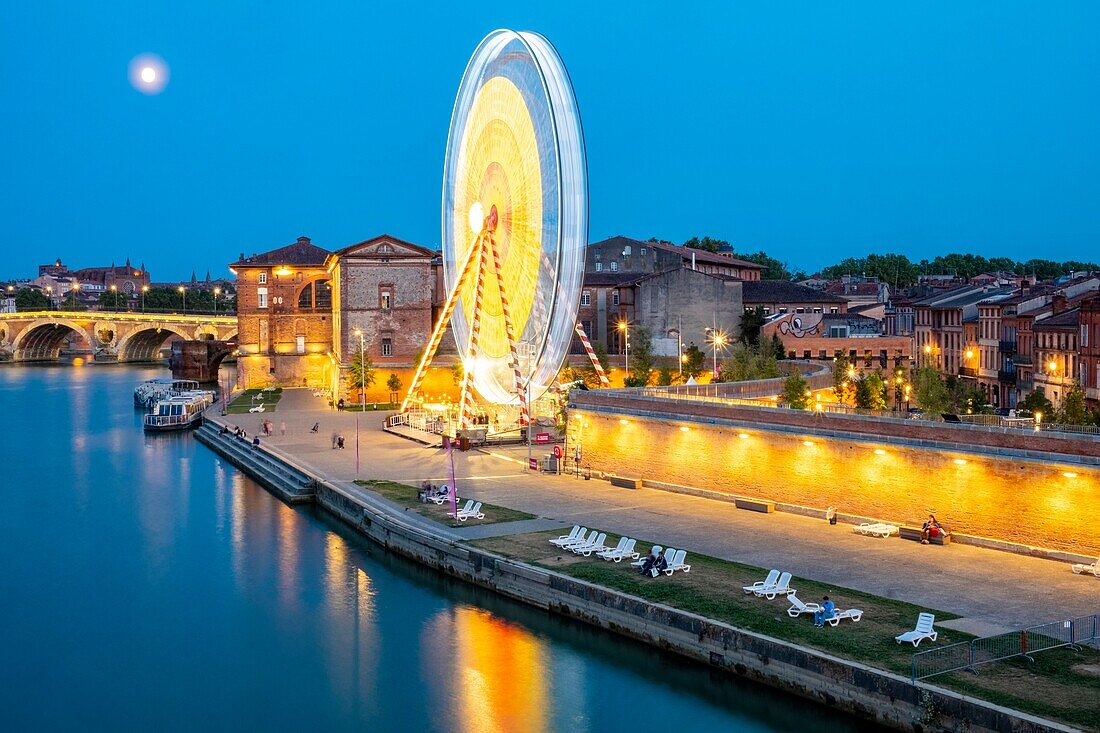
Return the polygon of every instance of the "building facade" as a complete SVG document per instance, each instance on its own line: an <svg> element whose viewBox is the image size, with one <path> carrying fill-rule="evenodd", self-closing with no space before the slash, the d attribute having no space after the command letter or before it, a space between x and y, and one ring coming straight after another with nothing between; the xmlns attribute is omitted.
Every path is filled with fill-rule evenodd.
<svg viewBox="0 0 1100 733"><path fill-rule="evenodd" d="M229 268L237 276L238 360L238 386L244 389L271 386L324 386L332 384L335 367L332 356L333 308L330 274L325 264L330 252L313 244L308 237L300 237L294 243L271 251L246 257L243 253Z"/></svg>

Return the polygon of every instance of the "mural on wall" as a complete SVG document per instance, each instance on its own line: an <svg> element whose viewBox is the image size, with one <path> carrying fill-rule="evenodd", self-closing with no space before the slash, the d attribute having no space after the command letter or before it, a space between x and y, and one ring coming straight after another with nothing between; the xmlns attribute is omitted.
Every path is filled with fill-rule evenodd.
<svg viewBox="0 0 1100 733"><path fill-rule="evenodd" d="M789 335L797 338L802 338L808 336L821 336L823 315L819 313L805 313L801 314L787 314L775 320L777 332L785 336Z"/></svg>

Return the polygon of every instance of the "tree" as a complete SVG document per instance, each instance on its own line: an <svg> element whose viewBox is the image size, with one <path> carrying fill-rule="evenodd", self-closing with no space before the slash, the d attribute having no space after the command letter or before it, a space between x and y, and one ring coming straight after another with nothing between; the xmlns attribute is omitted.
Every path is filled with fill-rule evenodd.
<svg viewBox="0 0 1100 733"><path fill-rule="evenodd" d="M631 387L640 387L648 385L652 376L653 366L652 338L649 330L643 327L638 327L630 339L630 348L631 366L630 373L624 381L624 386Z"/></svg>
<svg viewBox="0 0 1100 733"><path fill-rule="evenodd" d="M573 371L575 375L584 381L585 385L590 388L599 388L604 386L600 379L594 365L589 360L582 369ZM605 344L601 341L597 341L592 344L594 353L598 362L606 375L609 371L609 367L607 351Z"/></svg>
<svg viewBox="0 0 1100 733"><path fill-rule="evenodd" d="M692 342L684 351L683 370L684 374L690 377L697 377L705 370L706 354Z"/></svg>
<svg viewBox="0 0 1100 733"><path fill-rule="evenodd" d="M762 265L766 268L761 272L761 279L766 280L779 280L790 281L793 277L791 272L788 268L787 264L774 257L769 256L765 251L760 251L756 253L744 255L738 255L739 258Z"/></svg>
<svg viewBox="0 0 1100 733"><path fill-rule="evenodd" d="M1054 406L1041 390L1035 389L1026 397L1017 404L1017 410L1026 411L1033 414L1040 413L1050 419L1055 413Z"/></svg>
<svg viewBox="0 0 1100 733"><path fill-rule="evenodd" d="M809 400L807 395L808 387L808 383L797 370L791 372L784 382L784 386L780 400L787 404L790 408L803 410L807 408Z"/></svg>
<svg viewBox="0 0 1100 733"><path fill-rule="evenodd" d="M659 369L657 379L657 386L668 386L672 384L673 376L671 369L667 366Z"/></svg>
<svg viewBox="0 0 1100 733"><path fill-rule="evenodd" d="M853 403L855 387L854 383L855 373L854 367L846 354L840 354L835 357L832 369L834 394L838 402L846 404Z"/></svg>
<svg viewBox="0 0 1100 733"><path fill-rule="evenodd" d="M16 292L15 297L16 310L20 312L31 311L39 311L48 309L49 305L49 300L45 294L38 290L27 288L22 288Z"/></svg>
<svg viewBox="0 0 1100 733"><path fill-rule="evenodd" d="M1065 393L1061 403L1054 414L1054 419L1059 423L1070 425L1085 425L1093 423L1093 417L1085 404L1085 394L1080 384L1075 382Z"/></svg>
<svg viewBox="0 0 1100 733"><path fill-rule="evenodd" d="M398 394L401 390L403 386L402 380L400 378L396 373L391 373L388 378L386 384L391 394L391 401L396 402Z"/></svg>
<svg viewBox="0 0 1100 733"><path fill-rule="evenodd" d="M764 312L762 306L757 306L756 308L743 314L741 320L739 341L744 344L749 345L755 345L759 342L760 332L765 320Z"/></svg>
<svg viewBox="0 0 1100 733"><path fill-rule="evenodd" d="M772 333L772 351L777 360L784 360L786 357L786 348L782 338L776 333Z"/></svg>
<svg viewBox="0 0 1100 733"><path fill-rule="evenodd" d="M894 386L894 397L896 406L903 404L905 393L904 389L908 379L908 373L907 362L904 361L900 355L895 357L892 379Z"/></svg>
<svg viewBox="0 0 1100 733"><path fill-rule="evenodd" d="M927 412L940 413L945 412L951 406L951 396L939 372L933 367L923 367L916 370L913 374L913 396L918 406Z"/></svg>
<svg viewBox="0 0 1100 733"><path fill-rule="evenodd" d="M882 410L886 408L886 398L888 387L886 382L880 372L878 370L868 375L864 375L857 386L857 405L871 409ZM865 392L866 405L859 405L859 390L862 385Z"/></svg>
<svg viewBox="0 0 1100 733"><path fill-rule="evenodd" d="M363 354L356 354L350 365L347 377L347 386L350 391L358 391L366 387L372 386L375 382L376 378L374 365L369 355Z"/></svg>
<svg viewBox="0 0 1100 733"><path fill-rule="evenodd" d="M731 249L730 245L728 241L713 238L706 236L700 238L696 236L682 243L684 247L701 250L714 253L724 249Z"/></svg>

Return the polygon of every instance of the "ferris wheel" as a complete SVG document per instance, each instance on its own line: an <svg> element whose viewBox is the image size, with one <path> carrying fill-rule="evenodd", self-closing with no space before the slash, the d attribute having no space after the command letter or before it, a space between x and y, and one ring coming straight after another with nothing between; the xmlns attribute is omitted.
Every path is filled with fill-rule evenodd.
<svg viewBox="0 0 1100 733"><path fill-rule="evenodd" d="M587 173L582 129L570 79L554 47L538 33L496 30L479 44L465 70L452 114L444 168L442 200L442 242L444 273L448 296L401 409L414 398L449 324L464 366L459 407L460 422L466 422L473 391L489 403L520 406L521 423L528 419L528 400L538 399L553 383L565 357L575 329L588 229Z"/></svg>

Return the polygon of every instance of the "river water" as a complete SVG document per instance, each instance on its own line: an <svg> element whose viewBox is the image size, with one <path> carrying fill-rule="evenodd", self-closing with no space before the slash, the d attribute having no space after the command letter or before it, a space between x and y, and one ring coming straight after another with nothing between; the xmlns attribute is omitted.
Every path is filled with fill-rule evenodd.
<svg viewBox="0 0 1100 733"><path fill-rule="evenodd" d="M617 731L785 731L811 727L817 732L857 730L856 723L807 702L740 681L603 632L504 600L389 555L316 511L289 508L186 434L144 436L131 397L134 384L164 371L120 366L6 367L0 368L0 411L5 431L3 477L5 500L0 512L0 730L185 730L558 731L602 733Z"/></svg>

